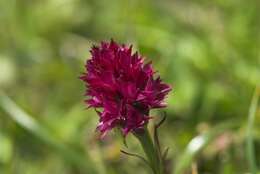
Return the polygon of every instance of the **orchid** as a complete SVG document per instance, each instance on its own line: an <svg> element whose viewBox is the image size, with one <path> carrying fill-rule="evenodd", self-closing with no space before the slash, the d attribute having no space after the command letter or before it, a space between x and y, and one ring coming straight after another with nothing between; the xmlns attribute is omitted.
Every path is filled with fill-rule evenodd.
<svg viewBox="0 0 260 174"><path fill-rule="evenodd" d="M145 63L144 58L136 52L132 53L132 46L121 45L111 40L111 42L102 42L100 46L93 46L91 50L91 58L87 60L85 67L86 71L80 78L85 82L86 88L86 96L88 97L85 101L88 107L94 108L99 116L99 123L97 128L101 133L101 137L104 137L108 132L114 128L120 128L125 138L129 132L133 133L140 142L148 159L147 163L152 169L155 174L161 174L164 172L163 165L162 153L159 146L159 142L156 127L154 135L154 141L151 137L147 129L147 124L152 117L149 115L151 109L158 108L162 108L166 106L166 104L164 100L167 94L171 91L171 87L167 84L162 82L161 78L153 69L151 62ZM137 155L133 155L139 157L142 159L147 160ZM123 150L124 154L130 154L124 151Z"/></svg>
<svg viewBox="0 0 260 174"><path fill-rule="evenodd" d="M126 135L131 131L136 131L143 128L147 123L151 117L149 115L149 111L154 108L161 108L166 106L164 99L167 94L171 90L170 86L162 82L159 76L155 77L157 73L153 69L151 63L144 63L144 58L137 53L132 54L132 46L120 45L113 41L109 43L103 41L99 47L95 46L91 49L91 58L87 62L85 66L87 71L80 77L85 83L87 88L86 95L90 97L85 101L89 107L98 108L103 108L102 112L97 110L100 120L98 130L102 133L103 137L107 132L115 127L120 127L124 135Z"/></svg>

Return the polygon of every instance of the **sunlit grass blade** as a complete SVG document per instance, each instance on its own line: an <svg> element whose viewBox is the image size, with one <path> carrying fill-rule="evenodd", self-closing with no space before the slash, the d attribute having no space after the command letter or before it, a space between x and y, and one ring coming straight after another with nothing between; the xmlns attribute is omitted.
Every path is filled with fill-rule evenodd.
<svg viewBox="0 0 260 174"><path fill-rule="evenodd" d="M254 145L253 134L255 118L257 107L259 96L259 89L256 87L254 94L252 98L251 103L249 108L248 121L247 126L246 143L246 154L248 159L249 169L251 174L256 174L257 172L257 167L256 162Z"/></svg>
<svg viewBox="0 0 260 174"><path fill-rule="evenodd" d="M86 172L87 173L97 173L96 169L94 167L92 160L86 155L82 155L74 151L64 144L63 144L56 139L48 130L41 125L31 116L24 111L15 103L7 96L2 92L0 90L0 106L12 119L14 121L20 126L50 146L61 155L64 159L80 169Z"/></svg>
<svg viewBox="0 0 260 174"><path fill-rule="evenodd" d="M186 169L191 166L192 162L192 161L197 154L211 142L220 134L226 131L226 130L234 128L238 126L239 125L238 122L232 120L232 121L221 124L215 127L205 134L199 135L195 137L190 141L185 150L181 155L177 161L177 164L175 165L175 169L173 174L183 174Z"/></svg>

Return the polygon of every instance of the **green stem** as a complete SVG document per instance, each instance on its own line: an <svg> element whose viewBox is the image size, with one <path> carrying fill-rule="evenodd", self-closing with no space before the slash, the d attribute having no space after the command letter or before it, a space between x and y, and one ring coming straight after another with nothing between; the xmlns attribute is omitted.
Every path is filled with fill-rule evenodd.
<svg viewBox="0 0 260 174"><path fill-rule="evenodd" d="M137 138L141 144L144 151L148 160L149 164L150 164L152 169L154 173L155 174L163 174L163 167L162 160L160 157L159 151L156 149L152 139L147 129L146 129L142 132L134 133L134 134Z"/></svg>

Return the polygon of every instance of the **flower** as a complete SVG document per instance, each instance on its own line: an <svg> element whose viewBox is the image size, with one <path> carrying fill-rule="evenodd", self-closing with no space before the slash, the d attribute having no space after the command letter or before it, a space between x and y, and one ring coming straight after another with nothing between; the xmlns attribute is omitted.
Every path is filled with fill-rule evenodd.
<svg viewBox="0 0 260 174"><path fill-rule="evenodd" d="M87 88L86 95L90 98L86 100L87 106L95 108L98 114L100 118L97 128L101 133L103 137L107 132L115 127L120 127L124 135L126 135L132 131L136 131L143 128L151 117L149 117L149 110L155 108L161 108L166 106L164 99L171 89L170 86L162 82L159 76L155 78L155 72L152 67L151 62L145 64L143 57L136 53L132 54L132 46L119 45L111 39L111 42L102 42L100 46L93 46L91 50L91 57L85 64L86 72L80 77L85 83ZM96 108L101 108L100 112Z"/></svg>

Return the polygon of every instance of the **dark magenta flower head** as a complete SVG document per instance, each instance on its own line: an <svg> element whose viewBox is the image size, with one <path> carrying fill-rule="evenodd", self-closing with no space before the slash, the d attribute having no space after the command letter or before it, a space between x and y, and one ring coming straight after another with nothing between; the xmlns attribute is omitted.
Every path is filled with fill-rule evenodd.
<svg viewBox="0 0 260 174"><path fill-rule="evenodd" d="M93 46L91 50L91 58L86 63L86 72L80 77L85 83L87 88L86 95L90 98L86 100L88 107L101 108L101 111L96 110L100 117L99 124L97 128L103 136L110 130L115 127L120 127L124 135L126 135L132 131L136 131L143 128L148 122L151 117L149 117L149 111L154 108L161 108L166 106L164 99L171 89L170 86L162 82L159 76L155 77L156 74L152 67L151 63L144 63L144 58L137 53L132 54L132 46L119 45L113 41L109 42L102 42L100 46Z"/></svg>

